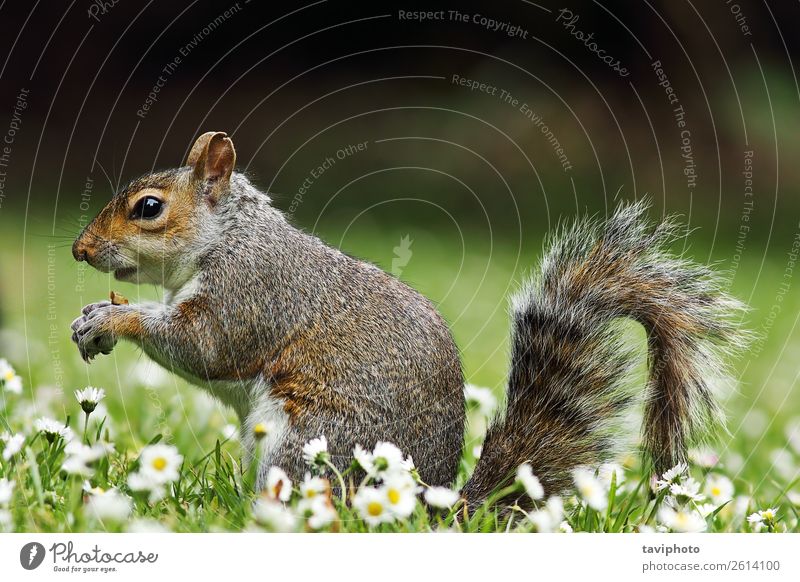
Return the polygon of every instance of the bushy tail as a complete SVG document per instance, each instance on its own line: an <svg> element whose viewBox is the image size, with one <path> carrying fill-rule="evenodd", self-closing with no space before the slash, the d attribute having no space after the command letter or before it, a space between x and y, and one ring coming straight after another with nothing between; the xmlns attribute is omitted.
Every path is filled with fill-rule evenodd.
<svg viewBox="0 0 800 582"><path fill-rule="evenodd" d="M536 275L513 301L512 359L505 413L490 426L477 467L462 492L470 504L482 502L491 491L510 482L518 465L528 461L548 493L557 493L571 485L571 470L579 466L596 466L610 457L623 439L618 422L634 400L628 374L637 359L622 343L619 318L631 318L643 324L648 336L650 374L644 403L643 445L658 474L685 459L687 443L723 419L712 392L712 384L724 378L723 356L743 346L745 334L736 326L744 306L723 292L720 279L708 268L670 254L668 246L682 235L678 226L670 218L654 226L646 221L647 203L620 205L612 217L603 223L585 219L566 229L552 240Z"/></svg>

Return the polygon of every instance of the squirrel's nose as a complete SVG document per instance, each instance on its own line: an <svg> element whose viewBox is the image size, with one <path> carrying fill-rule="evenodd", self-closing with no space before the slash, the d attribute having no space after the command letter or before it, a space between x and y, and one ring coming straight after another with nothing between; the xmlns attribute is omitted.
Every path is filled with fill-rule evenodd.
<svg viewBox="0 0 800 582"><path fill-rule="evenodd" d="M85 261L87 257L87 253L85 245L79 240L76 240L72 247L72 253L75 260L79 262Z"/></svg>

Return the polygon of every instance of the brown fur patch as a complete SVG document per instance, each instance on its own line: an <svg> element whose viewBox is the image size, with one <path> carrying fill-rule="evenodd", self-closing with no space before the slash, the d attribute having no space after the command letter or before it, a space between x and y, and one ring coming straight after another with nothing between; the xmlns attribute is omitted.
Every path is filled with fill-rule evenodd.
<svg viewBox="0 0 800 582"><path fill-rule="evenodd" d="M144 330L142 322L142 318L139 312L133 310L121 312L113 317L110 324L110 331L119 338L127 338L136 341L141 339L144 334Z"/></svg>

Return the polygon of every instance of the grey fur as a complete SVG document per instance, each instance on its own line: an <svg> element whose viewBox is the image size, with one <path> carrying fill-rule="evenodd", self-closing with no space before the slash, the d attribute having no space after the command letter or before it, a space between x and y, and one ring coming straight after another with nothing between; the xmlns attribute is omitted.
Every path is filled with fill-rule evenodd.
<svg viewBox="0 0 800 582"><path fill-rule="evenodd" d="M646 219L646 202L619 206L608 221L581 220L551 238L538 274L532 278L514 301L511 371L506 412L489 428L481 459L463 493L472 504L481 501L500 484L508 482L517 466L528 461L551 494L571 486L571 470L580 466L594 467L611 457L623 439L619 420L630 411L634 398L628 375L637 358L621 341L618 319L631 318L643 324L648 334L651 369L646 392L642 432L644 447L659 473L684 460L688 442L705 434L723 418L712 391L715 383L728 379L723 357L743 347L748 337L739 327L743 305L723 292L722 280L708 268L670 254L669 245L682 235L672 218L653 226Z"/></svg>
<svg viewBox="0 0 800 582"><path fill-rule="evenodd" d="M254 453L253 425L266 420L275 424L261 457L259 487L270 465L279 465L297 480L306 471L300 451L307 440L325 435L335 464L342 469L349 464L355 444L370 448L378 441L390 441L412 456L425 483L447 486L454 481L461 453L465 416L462 374L458 351L444 321L430 302L413 289L369 263L352 258L292 226L242 174L234 173L227 190L207 206L199 202L186 224L199 226L181 232L186 258L165 280L176 282L165 305L89 305L73 324L74 338L85 358L110 351L117 340L112 321L135 312L143 328L134 339L151 358L191 381L205 387L236 410L242 420L244 445ZM684 458L687 443L720 416L709 386L713 373L722 370L720 353L742 343L734 317L742 306L721 291L720 281L709 269L675 257L666 250L677 230L670 220L651 227L645 219L645 203L620 206L608 222L582 221L553 238L538 275L520 292L513 311L513 353L506 411L491 425L479 464L462 492L471 505L484 500L490 491L508 482L519 463L528 461L550 492L568 487L570 469L606 460L619 441L614 422L629 409L634 396L625 381L633 359L618 337L615 321L623 316L636 319L647 328L653 365L645 403L644 442L659 471ZM167 181L193 191L201 201L209 188L186 168L139 179L127 191ZM84 236L103 248L103 269L130 268L133 260L90 225ZM120 194L108 207L125 208L126 198Z"/></svg>

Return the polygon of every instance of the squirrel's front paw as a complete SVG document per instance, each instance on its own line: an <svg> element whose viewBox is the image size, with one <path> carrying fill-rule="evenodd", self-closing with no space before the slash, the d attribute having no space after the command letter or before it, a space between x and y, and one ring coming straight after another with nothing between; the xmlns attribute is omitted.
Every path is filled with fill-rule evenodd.
<svg viewBox="0 0 800 582"><path fill-rule="evenodd" d="M113 305L108 300L87 305L82 311L82 315L72 322L71 327L73 331L72 340L77 344L81 357L88 362L98 354L109 354L117 342L117 338L114 332L114 320L121 310L129 309L127 305Z"/></svg>

